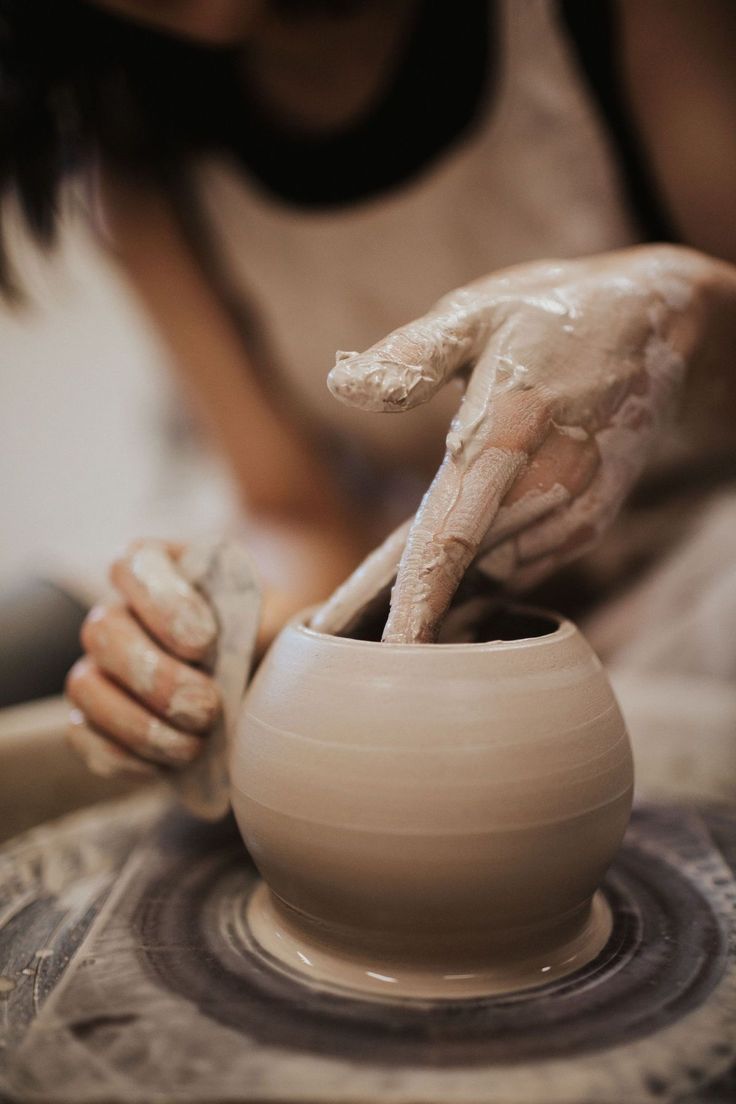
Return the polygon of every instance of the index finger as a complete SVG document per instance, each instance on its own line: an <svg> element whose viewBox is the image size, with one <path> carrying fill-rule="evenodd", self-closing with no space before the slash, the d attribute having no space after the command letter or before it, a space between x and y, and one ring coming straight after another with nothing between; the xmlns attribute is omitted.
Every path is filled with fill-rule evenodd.
<svg viewBox="0 0 736 1104"><path fill-rule="evenodd" d="M464 288L452 293L424 316L394 331L364 352L339 352L334 367L328 375L328 388L334 396L345 403L368 411L395 412L409 410L426 402L449 380L474 360L487 340L491 327L488 297L475 288Z"/></svg>
<svg viewBox="0 0 736 1104"><path fill-rule="evenodd" d="M470 402L453 424L444 460L420 507L406 543L392 594L390 613L383 636L385 642L418 643L435 641L443 617L462 578L489 529L505 495L542 438L548 424L548 411L541 397L528 390L499 391L479 417L474 416L475 405L469 389Z"/></svg>
<svg viewBox="0 0 736 1104"><path fill-rule="evenodd" d="M217 635L217 625L214 614L206 600L188 581L176 565L174 548L158 541L141 541L133 545L126 554L112 565L110 572L111 580L144 626L167 650L185 661L198 661L204 657Z"/></svg>

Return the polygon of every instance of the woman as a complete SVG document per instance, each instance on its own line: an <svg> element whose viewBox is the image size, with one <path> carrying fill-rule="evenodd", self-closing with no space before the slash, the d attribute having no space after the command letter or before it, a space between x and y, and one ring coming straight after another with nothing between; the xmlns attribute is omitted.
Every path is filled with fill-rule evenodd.
<svg viewBox="0 0 736 1104"><path fill-rule="evenodd" d="M98 5L18 4L14 30L34 61L32 92L19 76L6 177L18 183L32 225L43 240L50 238L55 186L69 161L98 167L104 234L175 352L180 374L237 475L250 510L304 548L302 577L270 607L269 632L294 608L327 593L402 512L415 506L412 488L430 479L457 396L423 406L450 377L470 377L466 399L447 438L444 458L405 543L387 630L389 640L431 640L464 570L477 555L510 587L529 588L593 547L642 471L670 407L679 398L687 416L680 471L731 443L729 371L736 326L736 235L732 213L736 89L731 62L736 16L725 1L634 4L470 3L451 19L445 6L406 0L366 4L99 0ZM217 705L210 684L192 667L215 628L204 606L176 574L174 550L135 549L115 570L118 587L150 634L183 662L160 650L124 608L96 610L83 636L90 655L72 672L68 692L87 717L77 716L74 740L85 755L113 747L117 766L140 771L148 761L181 762L195 755ZM131 686L124 657L145 646L161 678ZM368 352L339 355L329 386L349 407L326 400L322 381L335 343ZM187 686L200 707L172 716L173 687ZM694 246L630 246L662 235ZM39 26L46 30L47 57L38 60ZM184 639L166 633L165 620L184 626ZM365 410L402 413L401 419L373 418Z"/></svg>

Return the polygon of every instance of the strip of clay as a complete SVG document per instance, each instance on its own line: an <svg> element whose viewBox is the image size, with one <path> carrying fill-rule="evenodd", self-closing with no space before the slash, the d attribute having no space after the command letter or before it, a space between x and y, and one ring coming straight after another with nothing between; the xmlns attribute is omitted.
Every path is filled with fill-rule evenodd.
<svg viewBox="0 0 736 1104"><path fill-rule="evenodd" d="M349 577L311 617L310 627L317 631L332 635L349 635L359 619L374 603L379 601L393 583L413 519L409 518L390 534L383 543L373 550Z"/></svg>
<svg viewBox="0 0 736 1104"><path fill-rule="evenodd" d="M208 600L215 613L218 624L217 640L203 666L213 675L221 693L222 711L213 729L205 739L204 750L192 764L171 780L183 803L198 817L209 820L219 820L229 809L228 747L234 730L252 663L261 611L261 594L255 568L241 541L226 540L190 545L178 563L184 575Z"/></svg>

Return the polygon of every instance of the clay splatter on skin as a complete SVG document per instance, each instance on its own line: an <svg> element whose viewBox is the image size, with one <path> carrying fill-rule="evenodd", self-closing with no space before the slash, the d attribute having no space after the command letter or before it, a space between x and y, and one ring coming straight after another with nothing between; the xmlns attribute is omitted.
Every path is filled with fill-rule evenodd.
<svg viewBox="0 0 736 1104"><path fill-rule="evenodd" d="M131 563L131 570L138 582L144 585L154 601L171 618L170 627L173 635L185 642L196 644L204 644L211 639L215 631L214 619L205 603L192 601L192 589L186 581L172 570L171 560L163 550L148 546L134 553Z"/></svg>
<svg viewBox="0 0 736 1104"><path fill-rule="evenodd" d="M166 718L187 731L202 732L211 726L219 711L219 696L215 684L200 672L162 651L125 607L101 605L93 609L86 619L81 638L89 656L100 669L117 683L127 688L156 714Z"/></svg>
<svg viewBox="0 0 736 1104"><path fill-rule="evenodd" d="M140 643L136 643L130 649L128 656L128 664L129 684L134 693L140 696L146 696L154 690L159 664L159 655L153 646Z"/></svg>
<svg viewBox="0 0 736 1104"><path fill-rule="evenodd" d="M646 462L656 435L682 384L692 343L678 325L680 316L691 309L704 262L695 253L668 247L653 247L578 261L524 265L447 295L423 318L399 330L363 354L341 354L328 380L330 390L341 400L365 409L385 412L407 410L426 401L451 377L469 376L465 395L448 434L445 458L415 517L400 558L384 640L395 642L434 641L456 587L473 558L480 555L485 565L502 566L509 586L529 585L535 571L542 576L582 549L579 537L585 531L593 544L612 519ZM381 585L400 540L397 530L384 555L374 554L322 614L321 627L332 625L369 589L367 575L372 571ZM542 455L552 480L534 485L526 475ZM563 452L562 437L579 450L579 464Z"/></svg>
<svg viewBox="0 0 736 1104"><path fill-rule="evenodd" d="M184 765L192 761L201 749L201 741L196 737L180 732L155 718L148 721L142 753L166 764L175 765Z"/></svg>
<svg viewBox="0 0 736 1104"><path fill-rule="evenodd" d="M144 778L153 777L156 771L153 765L141 759L110 740L95 732L86 723L84 715L79 709L72 709L70 714L67 738L70 745L85 761L90 770L94 773L106 778L117 777Z"/></svg>
<svg viewBox="0 0 736 1104"><path fill-rule="evenodd" d="M109 776L120 774L165 774L190 808L205 819L219 819L228 809L226 734L241 698L256 639L260 614L260 594L254 568L241 542L227 540L194 544L186 550L159 542L137 543L110 571L124 603L96 606L83 625L82 638L87 655L72 668L67 680L67 696L79 707L71 713L69 741L95 772ZM161 594L176 595L205 609L207 616L200 622L220 631L216 649L206 633L209 647L173 645L166 603L161 607ZM152 594L144 581L153 562L156 585ZM204 669L193 668L186 660L202 661ZM162 555L169 561L164 569L159 562ZM170 580L162 587L162 574ZM148 549L153 556L140 555Z"/></svg>
<svg viewBox="0 0 736 1104"><path fill-rule="evenodd" d="M148 544L134 552L130 558L130 570L133 577L144 590L147 596L157 607L167 624L168 629L175 640L181 644L197 648L206 648L216 635L216 624L212 613L207 604L177 571L165 549Z"/></svg>
<svg viewBox="0 0 736 1104"><path fill-rule="evenodd" d="M166 711L167 718L175 725L190 726L196 731L202 731L211 724L217 712L216 705L213 709L213 701L216 697L211 683L204 680L200 683L187 679L176 686L171 694Z"/></svg>
<svg viewBox="0 0 736 1104"><path fill-rule="evenodd" d="M83 640L86 648L93 652L98 663L108 673L115 675L124 673L120 668L122 663L127 682L136 695L144 697L150 694L154 689L158 664L158 654L152 643L137 633L134 626L124 611L100 605L91 610L85 621ZM128 639L121 650L121 632L127 630Z"/></svg>
<svg viewBox="0 0 736 1104"><path fill-rule="evenodd" d="M83 658L74 665L67 679L67 694L76 707L83 713L86 723L99 732L106 734L129 751L160 763L178 766L190 761L202 747L198 737L179 731L150 714L145 708L107 678L89 658ZM95 743L83 734L75 737L91 746Z"/></svg>

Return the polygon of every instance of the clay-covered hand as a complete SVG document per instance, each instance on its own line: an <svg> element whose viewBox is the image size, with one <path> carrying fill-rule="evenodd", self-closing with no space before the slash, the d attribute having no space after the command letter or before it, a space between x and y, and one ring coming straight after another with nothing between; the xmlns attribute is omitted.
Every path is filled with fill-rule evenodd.
<svg viewBox="0 0 736 1104"><path fill-rule="evenodd" d="M68 737L70 743L94 772L105 775L154 775L162 768L183 768L199 754L206 734L221 711L216 682L193 664L203 659L217 636L215 615L202 595L187 581L177 566L180 547L156 541L137 541L111 567L110 578L123 599L119 604L99 605L91 610L81 632L86 655L71 668L65 688L73 706Z"/></svg>
<svg viewBox="0 0 736 1104"><path fill-rule="evenodd" d="M594 544L614 516L646 461L658 427L673 403L706 325L702 304L717 263L685 248L654 245L581 260L526 264L487 278L447 295L424 317L398 330L362 354L341 352L327 382L335 397L369 411L401 412L426 402L452 377L467 381L465 394L447 437L445 456L404 541L398 538L373 560L385 577L388 558L402 550L384 640L402 642L432 641L465 569L478 556L483 567L515 590L527 587ZM358 572L342 598L367 585Z"/></svg>

